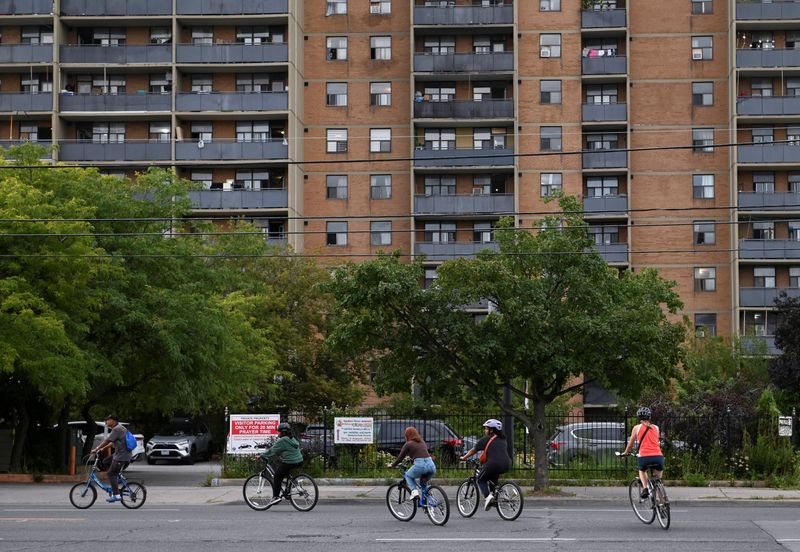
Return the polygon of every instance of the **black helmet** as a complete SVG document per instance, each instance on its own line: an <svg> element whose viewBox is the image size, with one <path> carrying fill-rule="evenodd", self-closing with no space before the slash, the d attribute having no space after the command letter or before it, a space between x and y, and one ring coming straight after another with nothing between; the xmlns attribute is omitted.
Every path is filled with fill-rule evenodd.
<svg viewBox="0 0 800 552"><path fill-rule="evenodd" d="M637 419L640 420L650 420L652 413L651 409L648 407L643 407L645 406L641 407L637 410Z"/></svg>
<svg viewBox="0 0 800 552"><path fill-rule="evenodd" d="M290 424L286 422L278 423L277 430L280 433L291 433L292 429Z"/></svg>

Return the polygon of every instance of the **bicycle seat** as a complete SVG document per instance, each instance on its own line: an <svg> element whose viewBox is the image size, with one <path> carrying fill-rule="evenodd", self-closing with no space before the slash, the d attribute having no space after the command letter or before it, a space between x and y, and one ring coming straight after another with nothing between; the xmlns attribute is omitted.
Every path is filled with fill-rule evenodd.
<svg viewBox="0 0 800 552"><path fill-rule="evenodd" d="M428 482L430 480L430 476L426 474L420 477L420 483L424 484Z"/></svg>

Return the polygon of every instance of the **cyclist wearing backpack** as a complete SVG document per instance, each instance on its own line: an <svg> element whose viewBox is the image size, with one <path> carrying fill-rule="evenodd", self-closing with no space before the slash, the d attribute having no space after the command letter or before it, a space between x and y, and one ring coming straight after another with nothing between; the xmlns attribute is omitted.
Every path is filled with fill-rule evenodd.
<svg viewBox="0 0 800 552"><path fill-rule="evenodd" d="M277 430L280 436L269 449L260 455L265 461L274 456L278 456L282 461L275 469L275 475L272 483L273 491L273 498L269 505L271 506L278 503L282 500L281 491L281 486L284 479L292 469L302 466L303 458L299 442L293 436L293 432L289 423L283 422L277 426Z"/></svg>
<svg viewBox="0 0 800 552"><path fill-rule="evenodd" d="M489 482L496 486L500 475L510 470L512 462L508 452L506 437L502 429L502 422L495 419L488 419L483 425L486 435L480 439L471 450L464 454L460 459L464 461L476 454L477 451L482 450L479 459L483 467L477 479L477 483L485 498L485 510L489 510L496 499L489 489Z"/></svg>
<svg viewBox="0 0 800 552"><path fill-rule="evenodd" d="M651 465L658 465L653 470L654 476L661 478L664 468L664 457L659 444L660 431L657 425L651 423L652 410L647 407L640 407L637 412L637 418L640 423L634 426L630 438L623 455L630 454L635 442L639 442L638 455L639 477L642 485L641 498L647 498L649 494L647 482L648 483L647 467Z"/></svg>
<svg viewBox="0 0 800 552"><path fill-rule="evenodd" d="M91 450L92 453L97 453L113 445L114 451L108 471L108 479L113 491L113 495L105 500L111 503L116 502L121 500L118 478L120 472L128 466L132 457L132 451L136 444L135 437L129 433L127 429L119 423L119 418L112 414L106 417L105 423L111 430L107 438L97 447ZM133 447L129 447L128 442L128 434L133 438Z"/></svg>

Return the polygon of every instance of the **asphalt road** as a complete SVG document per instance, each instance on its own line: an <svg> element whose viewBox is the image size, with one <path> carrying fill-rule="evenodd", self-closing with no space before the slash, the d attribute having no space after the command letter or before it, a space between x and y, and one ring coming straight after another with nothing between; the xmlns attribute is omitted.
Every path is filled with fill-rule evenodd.
<svg viewBox="0 0 800 552"><path fill-rule="evenodd" d="M20 504L0 506L0 551L82 551L99 548L131 552L159 550L204 552L293 550L306 552L423 550L436 552L458 550L592 552L617 551L679 552L800 551L800 505L774 502L673 504L673 526L667 531L640 523L624 503L531 501L517 522L502 522L494 511L480 511L471 519L461 518L454 510L446 527L434 527L421 512L408 524L393 520L382 501L373 500L322 501L311 513L300 513L283 503L266 512L255 512L242 505L168 506L146 505L139 510L128 511L118 504L99 503L83 512L64 505L45 507Z"/></svg>
<svg viewBox="0 0 800 552"><path fill-rule="evenodd" d="M160 461L153 465L149 465L143 460L131 464L125 471L130 480L143 481L147 487L170 486L181 486L192 487L200 485L207 481L209 474L213 477L219 477L220 471L220 462L198 462L193 465L186 465L173 462Z"/></svg>

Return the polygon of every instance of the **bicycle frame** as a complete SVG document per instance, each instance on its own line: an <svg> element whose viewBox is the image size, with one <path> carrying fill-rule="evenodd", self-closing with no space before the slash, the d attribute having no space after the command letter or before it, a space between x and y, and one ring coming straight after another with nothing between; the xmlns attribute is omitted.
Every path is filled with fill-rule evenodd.
<svg viewBox="0 0 800 552"><path fill-rule="evenodd" d="M427 493L430 483L431 478L427 475L423 475L425 476L420 477L420 496L418 502L418 506L425 507L427 504ZM401 480L402 481L398 482L411 492L405 479L405 475L407 471L406 466L401 464L399 467L403 470Z"/></svg>
<svg viewBox="0 0 800 552"><path fill-rule="evenodd" d="M97 475L97 468L99 461L99 457L94 461L85 486L95 485L110 495L113 493L112 487L103 483ZM127 480L121 472L118 477L120 490L127 488L128 484Z"/></svg>

